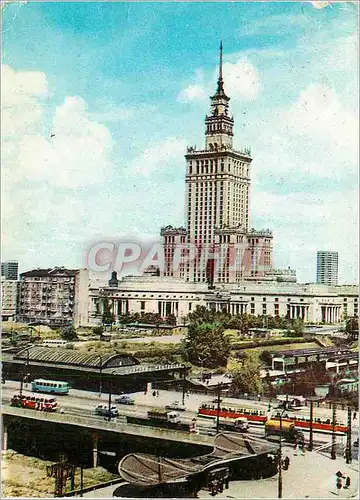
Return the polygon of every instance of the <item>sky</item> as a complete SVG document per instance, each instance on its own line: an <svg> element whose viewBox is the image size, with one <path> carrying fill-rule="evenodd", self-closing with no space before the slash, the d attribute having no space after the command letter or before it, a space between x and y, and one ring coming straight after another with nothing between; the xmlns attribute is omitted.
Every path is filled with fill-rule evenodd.
<svg viewBox="0 0 360 500"><path fill-rule="evenodd" d="M339 282L358 283L358 224L358 7L355 2L339 2L185 3L66 3L12 2L3 9L2 44L2 260L17 259L21 270L51 266L83 267L89 243L131 234L156 235L162 225L184 225L185 160L186 146L204 147L204 119L209 110L209 98L216 90L219 40L224 44L224 85L234 119L234 147L240 150L250 146L252 155L250 227L274 231L274 267L296 269L299 282L315 282L317 249L339 251Z"/></svg>

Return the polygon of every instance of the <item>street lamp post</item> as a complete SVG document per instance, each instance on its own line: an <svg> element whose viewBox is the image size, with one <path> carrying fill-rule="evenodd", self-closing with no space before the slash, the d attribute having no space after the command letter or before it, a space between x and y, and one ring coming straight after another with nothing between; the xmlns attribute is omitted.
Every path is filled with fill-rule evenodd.
<svg viewBox="0 0 360 500"><path fill-rule="evenodd" d="M219 418L220 416L220 400L222 384L220 383L219 382L217 389L217 415L216 430L217 434L219 432L220 422Z"/></svg>
<svg viewBox="0 0 360 500"><path fill-rule="evenodd" d="M310 430L309 441L308 450L311 451L313 450L313 400L310 400Z"/></svg>
<svg viewBox="0 0 360 500"><path fill-rule="evenodd" d="M23 364L22 369L20 385L20 396L22 396L23 390L24 380L25 376L24 371L24 366ZM28 378L29 374L29 348L26 349L27 354L26 363L26 375Z"/></svg>
<svg viewBox="0 0 360 500"><path fill-rule="evenodd" d="M282 474L282 418L284 413L287 409L286 407L281 411L280 416L280 429L279 450L278 471L278 498L282 498L283 489Z"/></svg>
<svg viewBox="0 0 360 500"><path fill-rule="evenodd" d="M352 431L351 427L352 423L351 414L352 416L352 410L350 406L348 406L348 419L347 426L348 424L346 443L346 454L345 452L346 463L348 464L352 462L352 450L351 446L352 436Z"/></svg>
<svg viewBox="0 0 360 500"><path fill-rule="evenodd" d="M101 397L102 391L102 373L103 359L101 355L99 355L100 363L99 369L100 373L99 384L99 397Z"/></svg>
<svg viewBox="0 0 360 500"><path fill-rule="evenodd" d="M336 404L334 401L333 405L332 418L332 439L331 454L331 458L332 460L336 460Z"/></svg>
<svg viewBox="0 0 360 500"><path fill-rule="evenodd" d="M109 392L108 403L108 420L110 423L111 419L111 380L109 377L109 384L108 388Z"/></svg>
<svg viewBox="0 0 360 500"><path fill-rule="evenodd" d="M186 383L186 368L185 366L183 372L182 389L182 405L185 405L185 401Z"/></svg>

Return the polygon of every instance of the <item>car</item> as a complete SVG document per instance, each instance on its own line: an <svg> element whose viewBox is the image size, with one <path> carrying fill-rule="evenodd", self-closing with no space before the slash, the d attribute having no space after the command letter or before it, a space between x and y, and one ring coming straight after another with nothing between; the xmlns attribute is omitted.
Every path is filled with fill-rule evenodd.
<svg viewBox="0 0 360 500"><path fill-rule="evenodd" d="M134 405L135 403L135 399L129 395L123 394L125 395L121 395L115 398L115 403L119 404Z"/></svg>
<svg viewBox="0 0 360 500"><path fill-rule="evenodd" d="M176 400L172 402L164 407L168 410L171 410L186 411L186 409L185 405L181 404L180 401Z"/></svg>
<svg viewBox="0 0 360 500"><path fill-rule="evenodd" d="M98 415L106 417L109 417L109 406L107 405L103 405L99 404L95 409L95 414ZM117 406L112 405L110 408L110 416L113 417L117 417L119 414L118 409L115 407Z"/></svg>
<svg viewBox="0 0 360 500"><path fill-rule="evenodd" d="M355 442L354 440L353 446L358 448L359 446L359 437Z"/></svg>

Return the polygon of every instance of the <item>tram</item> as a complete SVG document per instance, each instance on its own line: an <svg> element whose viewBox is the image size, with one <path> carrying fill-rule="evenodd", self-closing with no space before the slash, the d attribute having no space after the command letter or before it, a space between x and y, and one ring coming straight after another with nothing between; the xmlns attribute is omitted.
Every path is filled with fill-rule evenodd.
<svg viewBox="0 0 360 500"><path fill-rule="evenodd" d="M57 411L57 403L56 398L50 397L42 397L38 395L34 394L15 394L12 398L10 402L10 406L21 408L33 409L39 411L52 412Z"/></svg>
<svg viewBox="0 0 360 500"><path fill-rule="evenodd" d="M343 423L336 421L334 427L331 419L322 419L314 417L312 426L313 430L317 432L330 433L334 431L340 434L345 434L349 428ZM308 431L310 430L310 419L308 416L298 415L295 413L288 414L282 415L282 421L287 422L293 422L296 428ZM273 420L280 420L280 413L274 413L271 418Z"/></svg>
<svg viewBox="0 0 360 500"><path fill-rule="evenodd" d="M220 406L219 412L217 405L212 403L202 403L198 410L198 415L213 417L217 417L218 413L221 418L237 419L235 418L245 417L248 421L253 423L264 424L268 418L266 411L260 409L255 407L241 406L235 406L231 404L230 406Z"/></svg>

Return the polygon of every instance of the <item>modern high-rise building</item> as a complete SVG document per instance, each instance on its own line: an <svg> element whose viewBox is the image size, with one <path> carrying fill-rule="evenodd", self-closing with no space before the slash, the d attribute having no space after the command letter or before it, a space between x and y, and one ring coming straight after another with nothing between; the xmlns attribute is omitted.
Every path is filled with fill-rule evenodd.
<svg viewBox="0 0 360 500"><path fill-rule="evenodd" d="M6 280L18 280L18 262L16 261L7 261L1 263L1 276L5 277Z"/></svg>
<svg viewBox="0 0 360 500"><path fill-rule="evenodd" d="M188 146L186 156L186 197L185 206L186 229L169 226L162 229L161 234L164 239L165 267L164 275L181 278L194 282L222 283L239 282L246 278L260 279L272 270L272 231L249 229L249 214L251 159L250 149L237 150L233 147L234 119L230 114L229 105L230 98L225 93L222 69L223 48L221 43L220 50L219 72L216 92L210 99L210 113L205 118L205 144L203 150ZM176 245L186 241L195 250L196 258L189 258L186 265L180 264L175 270L171 264Z"/></svg>
<svg viewBox="0 0 360 500"><path fill-rule="evenodd" d="M334 285L338 285L338 252L332 251L317 251L317 273L316 282L319 284Z"/></svg>

